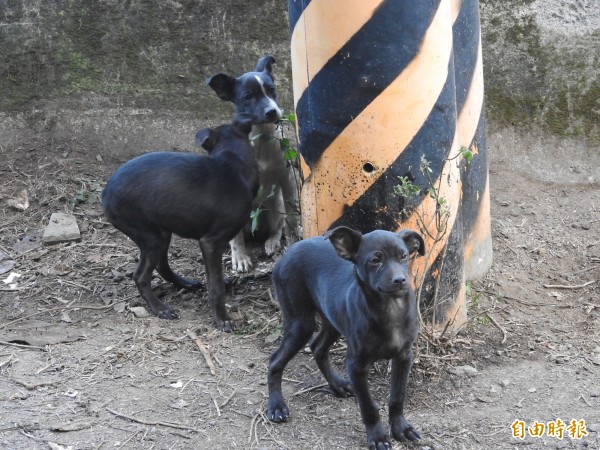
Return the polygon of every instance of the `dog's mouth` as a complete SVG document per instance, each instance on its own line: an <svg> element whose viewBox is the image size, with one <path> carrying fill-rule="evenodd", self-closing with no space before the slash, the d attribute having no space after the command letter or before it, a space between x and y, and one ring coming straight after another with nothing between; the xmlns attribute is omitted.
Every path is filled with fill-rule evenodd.
<svg viewBox="0 0 600 450"><path fill-rule="evenodd" d="M390 288L385 289L381 287L376 288L380 293L387 294L401 294L406 293L408 289L406 285L402 285L404 286L401 286Z"/></svg>

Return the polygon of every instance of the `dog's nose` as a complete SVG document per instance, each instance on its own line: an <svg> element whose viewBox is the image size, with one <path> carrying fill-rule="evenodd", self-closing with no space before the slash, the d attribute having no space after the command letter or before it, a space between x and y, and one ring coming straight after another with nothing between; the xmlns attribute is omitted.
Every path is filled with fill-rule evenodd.
<svg viewBox="0 0 600 450"><path fill-rule="evenodd" d="M265 112L266 117L270 120L274 120L278 118L278 111L274 108L270 109Z"/></svg>
<svg viewBox="0 0 600 450"><path fill-rule="evenodd" d="M403 286L406 281L406 279L404 277L400 276L393 279L393 284L397 286Z"/></svg>

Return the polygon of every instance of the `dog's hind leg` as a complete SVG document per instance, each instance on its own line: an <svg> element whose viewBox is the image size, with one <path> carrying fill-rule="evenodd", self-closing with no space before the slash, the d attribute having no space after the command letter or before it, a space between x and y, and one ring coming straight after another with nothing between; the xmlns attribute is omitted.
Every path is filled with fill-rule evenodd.
<svg viewBox="0 0 600 450"><path fill-rule="evenodd" d="M321 329L315 338L311 343L310 347L313 353L316 362L335 395L339 397L347 397L353 394L351 383L340 375L332 366L329 357L329 350L335 341L339 338L340 334L331 324L327 319L321 316Z"/></svg>
<svg viewBox="0 0 600 450"><path fill-rule="evenodd" d="M137 235L135 241L140 249L140 256L138 265L133 275L134 281L142 297L146 302L151 311L160 318L169 319L175 319L179 318L179 312L166 303L162 302L154 293L151 288L151 282L153 271L157 266L164 252L164 247L168 248L169 241L166 235L159 230L144 230L144 232Z"/></svg>
<svg viewBox="0 0 600 450"><path fill-rule="evenodd" d="M168 263L168 251L171 240L171 234L169 233L166 239L166 244L163 244L163 250L158 263L157 270L162 277L167 281L170 282L178 288L181 289L194 290L202 287L202 283L196 280L184 278L173 272Z"/></svg>
<svg viewBox="0 0 600 450"><path fill-rule="evenodd" d="M272 422L285 422L289 416L289 410L284 399L281 386L283 373L284 368L302 347L307 343L315 328L315 323L314 312L300 316L295 316L286 322L284 314L284 334L279 348L274 352L270 358L268 373L268 386L269 394L267 416Z"/></svg>

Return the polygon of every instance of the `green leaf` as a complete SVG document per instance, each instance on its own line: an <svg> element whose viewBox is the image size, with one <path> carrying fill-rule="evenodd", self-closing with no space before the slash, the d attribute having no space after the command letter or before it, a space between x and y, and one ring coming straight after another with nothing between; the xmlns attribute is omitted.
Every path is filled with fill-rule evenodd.
<svg viewBox="0 0 600 450"><path fill-rule="evenodd" d="M284 160L287 161L295 160L296 159L298 155L296 150L291 147L289 147L289 148L284 154Z"/></svg>

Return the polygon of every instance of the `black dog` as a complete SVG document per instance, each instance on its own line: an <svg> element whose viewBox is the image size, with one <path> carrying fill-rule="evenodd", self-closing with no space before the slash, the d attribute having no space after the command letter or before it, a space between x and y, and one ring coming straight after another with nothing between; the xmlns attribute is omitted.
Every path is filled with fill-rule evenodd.
<svg viewBox="0 0 600 450"><path fill-rule="evenodd" d="M276 129L274 123L282 118L282 112L278 104L272 69L275 60L271 55L260 58L254 71L248 72L236 78L223 73L216 74L207 80L207 84L216 92L220 99L232 102L235 106L237 113L249 114L253 121L251 137L259 167L259 179L265 195L273 191L273 194L262 200L261 204L252 206L261 208L260 229L266 231L268 235L265 245L265 253L270 256L280 250L285 218L295 232L298 202L294 183L288 172L279 141L275 136ZM230 243L233 269L240 272L248 271L253 264L246 250L244 236L241 231Z"/></svg>
<svg viewBox="0 0 600 450"><path fill-rule="evenodd" d="M102 202L106 217L117 228L133 240L140 249L140 260L133 277L137 287L152 312L161 318L174 319L179 317L178 312L167 304L160 301L152 291L150 283L155 267L163 278L179 288L194 289L201 286L200 282L183 278L173 272L168 263L168 250L173 233L185 238L199 240L205 266L215 328L228 332L236 328L234 321L228 317L224 304L225 286L223 278L222 255L227 244L247 222L251 211L251 205L259 186L257 164L248 137L252 122L247 119L237 117L233 124L197 131L196 142L209 152L208 156L179 152L154 152L137 157L121 166L110 178L102 194Z"/></svg>
<svg viewBox="0 0 600 450"><path fill-rule="evenodd" d="M311 238L294 244L275 266L273 272L273 282L282 313L284 332L281 344L270 358L268 377L269 397L267 414L271 421L280 422L288 420L289 411L282 394L281 385L283 371L286 365L307 342L315 329L315 312L321 317L321 329L310 345L316 362L335 395L343 397L353 394L357 397L363 422L366 428L369 449L391 449L390 439L383 428L378 410L368 390L367 378L371 364L378 359L392 359L392 367L389 412L392 437L399 440L418 440L420 436L404 417L404 405L407 381L412 363L412 346L418 333L417 307L408 272L409 254L416 252L424 255L424 239L416 232L405 230L395 233L379 230L364 235L347 227L339 227L325 234L330 242L322 238ZM350 382L341 377L330 364L329 349L341 334L347 341L346 361Z"/></svg>

